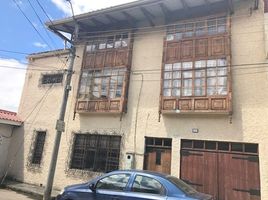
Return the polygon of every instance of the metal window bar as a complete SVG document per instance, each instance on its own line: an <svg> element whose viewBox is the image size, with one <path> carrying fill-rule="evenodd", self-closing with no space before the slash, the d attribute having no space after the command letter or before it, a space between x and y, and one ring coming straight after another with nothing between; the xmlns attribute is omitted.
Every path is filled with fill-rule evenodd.
<svg viewBox="0 0 268 200"><path fill-rule="evenodd" d="M43 75L42 80L42 84L47 84L58 83L62 83L63 79L63 73L58 73L60 74L47 74Z"/></svg>
<svg viewBox="0 0 268 200"><path fill-rule="evenodd" d="M37 134L35 144L34 151L32 159L32 164L38 164L38 166L41 162L43 151L45 140L46 132L45 132L41 131L43 132L37 132Z"/></svg>
<svg viewBox="0 0 268 200"><path fill-rule="evenodd" d="M91 170L100 172L104 172L113 170L118 169L119 165L120 146L121 138L120 136L93 135L89 135L77 134L75 138L74 147L71 163L71 168L78 169L87 170Z"/></svg>

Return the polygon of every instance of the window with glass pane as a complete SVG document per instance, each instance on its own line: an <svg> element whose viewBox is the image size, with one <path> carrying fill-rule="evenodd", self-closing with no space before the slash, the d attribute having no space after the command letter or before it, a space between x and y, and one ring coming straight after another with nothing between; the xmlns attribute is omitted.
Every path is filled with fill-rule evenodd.
<svg viewBox="0 0 268 200"><path fill-rule="evenodd" d="M126 187L130 177L130 174L116 174L104 178L98 181L97 186L96 184L96 189L101 189L117 191L123 191Z"/></svg>
<svg viewBox="0 0 268 200"><path fill-rule="evenodd" d="M126 68L105 68L101 70L84 70L82 73L79 91L79 98L82 98L91 100L103 98L107 99L110 98L120 98L122 95L122 93L124 81L126 70Z"/></svg>
<svg viewBox="0 0 268 200"><path fill-rule="evenodd" d="M84 134L76 134L75 136L72 155L71 163L70 168L75 169L88 170L100 172L106 172L110 171L117 170L119 166L119 160L120 150L121 136L94 135Z"/></svg>
<svg viewBox="0 0 268 200"><path fill-rule="evenodd" d="M220 59L208 60L199 60L192 62L186 62L169 64L165 64L164 68L163 93L164 97L177 97L200 96L223 95L227 95L228 75L227 67L227 63L225 57Z"/></svg>
<svg viewBox="0 0 268 200"><path fill-rule="evenodd" d="M118 48L127 47L129 44L129 40L128 33L122 33L124 34L119 34L114 36L110 36L105 39L101 39L97 41L97 40L92 43L89 43L86 47L86 51L89 52L93 52L97 50L110 49L114 48Z"/></svg>
<svg viewBox="0 0 268 200"><path fill-rule="evenodd" d="M227 95L227 74L227 66L226 59L218 59L216 60L208 60L207 65L207 94L210 95Z"/></svg>
<svg viewBox="0 0 268 200"><path fill-rule="evenodd" d="M158 181L153 178L148 177L139 175L138 174L135 178L134 183L131 189L134 192L146 193L153 194L161 195L165 195L165 190L164 188Z"/></svg>
<svg viewBox="0 0 268 200"><path fill-rule="evenodd" d="M226 33L227 29L227 20L226 16L222 16L224 17L211 18L197 21L198 22L187 22L182 24L170 26L168 29L168 33L166 39L167 41L180 40L184 38L196 37L200 37L206 35L213 35L217 34Z"/></svg>

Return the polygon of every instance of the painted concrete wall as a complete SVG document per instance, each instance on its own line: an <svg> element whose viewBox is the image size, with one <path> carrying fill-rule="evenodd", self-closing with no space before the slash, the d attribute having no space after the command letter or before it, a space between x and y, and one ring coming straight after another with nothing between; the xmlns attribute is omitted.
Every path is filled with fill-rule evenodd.
<svg viewBox="0 0 268 200"><path fill-rule="evenodd" d="M136 167L142 170L144 147L144 136L172 138L172 167L171 171L173 175L179 176L180 146L180 139L195 139L238 142L258 143L260 155L261 191L262 199L268 199L268 160L267 156L268 150L267 144L268 140L268 84L266 68L262 64L252 65L242 65L244 64L261 63L266 62L264 38L264 17L262 7L250 14L249 9L252 2L248 0L235 5L235 13L232 17L232 53L233 115L163 115L158 123L158 117L160 85L160 72L162 59L164 31L153 29L151 33L137 37L134 41L132 67L133 73L130 79L128 110L120 122L120 116L115 114L76 114L73 121L75 101L82 59L83 46L79 46L77 53L80 57L75 60L75 71L72 82L73 87L70 95L66 117L66 130L62 137L56 173L55 186L61 188L66 185L80 182L98 174L68 169L73 132L80 132L84 133L96 131L100 133L122 135L123 139L120 168L123 168L125 153L134 151L134 141L137 137L136 154ZM27 119L24 126L18 132L17 139L24 143L19 152L19 158L10 170L10 175L26 182L45 185L55 134L55 123L59 113L63 86L39 87L40 71L28 71L25 82L24 90L19 112L22 119ZM30 150L33 145L35 130L47 130L47 134L41 168L30 167L28 163ZM53 56L34 60L34 64L49 67L47 66L59 67L63 66L62 62ZM143 73L143 83L140 75L134 72L138 70L156 70L152 73ZM200 133L192 134L192 128L198 128ZM17 152L14 150L10 152L10 158ZM12 144L16 150L17 142ZM137 106L139 97L141 103ZM141 88L141 97L138 96ZM138 119L135 125L136 114ZM65 59L65 54L61 59ZM50 70L56 70L51 67Z"/></svg>
<svg viewBox="0 0 268 200"><path fill-rule="evenodd" d="M7 164L7 159L10 142L12 138L12 126L3 124L0 124L0 180L4 175Z"/></svg>

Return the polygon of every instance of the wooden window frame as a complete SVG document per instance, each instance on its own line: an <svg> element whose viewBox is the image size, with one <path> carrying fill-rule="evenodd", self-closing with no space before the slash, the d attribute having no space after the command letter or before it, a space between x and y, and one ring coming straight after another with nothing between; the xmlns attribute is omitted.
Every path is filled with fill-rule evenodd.
<svg viewBox="0 0 268 200"><path fill-rule="evenodd" d="M145 147L148 148L164 148L171 149L172 147L172 139L170 138L161 138L149 137L145 137Z"/></svg>
<svg viewBox="0 0 268 200"><path fill-rule="evenodd" d="M119 34L112 35L108 35L108 36L103 38L103 37L99 39L96 36L95 39L92 41L87 43L86 50L86 52L95 52L99 50L112 49L127 48L129 45L130 44L129 33L117 33Z"/></svg>
<svg viewBox="0 0 268 200"><path fill-rule="evenodd" d="M259 153L259 145L255 143L234 142L222 141L216 141L198 140L194 140L182 139L181 142L181 150L186 150L199 151L218 152L228 153L237 154L242 154L240 153L251 155L258 155ZM215 149L210 149L206 147L207 144L205 143L216 143ZM225 143L228 145L228 149L226 150L224 150L220 149L219 145L223 143ZM246 147L249 145L254 146L255 149L256 147L256 152L246 150ZM238 151L239 150L234 150L232 149L232 145L236 145L236 144L240 145L242 149ZM204 144L202 146L204 147L200 148L193 145L197 142ZM187 144L191 143L191 146L187 147L183 146L184 141L189 143Z"/></svg>
<svg viewBox="0 0 268 200"><path fill-rule="evenodd" d="M116 67L112 68L107 68L87 70L83 70L82 75L82 79L81 79L78 97L80 99L87 100L91 100L110 99L108 100L120 99L124 96L123 91L125 81L124 81L127 75L127 69L125 68L119 67ZM84 91L80 91L84 80L85 84L84 87ZM105 88L106 94L107 95L103 95L103 88ZM113 96L111 96L111 91L115 92ZM110 73L106 75L107 71L110 71ZM108 81L105 85L104 80ZM96 80L99 80L99 83L96 83ZM121 95L117 95L117 92L121 93L119 94ZM113 84L112 81L116 81ZM99 88L96 91L95 88ZM113 90L112 90L112 86L114 87ZM94 95L94 93L96 94L98 95Z"/></svg>
<svg viewBox="0 0 268 200"><path fill-rule="evenodd" d="M178 25L193 24L192 34L187 37L183 37L186 30L181 31L181 36L176 38L176 28L176 24L169 27L167 31L167 35L164 39L164 46L162 70L161 82L160 105L160 113L164 114L173 113L207 113L230 114L232 110L231 70L231 47L230 42L231 18L226 14L221 14L217 16L210 16L190 21L182 22ZM202 68L195 68L195 62L215 60L217 61L225 59L226 66L220 66L218 65L213 68L216 72L215 76L209 78L209 68L207 64ZM198 34L196 24L203 22L207 24L212 18L215 22L215 31L213 34L209 34L209 27L205 26L204 31L202 35ZM183 69L182 64L188 62L192 63L192 69ZM171 75L167 78L166 66L171 65L170 69ZM202 77L196 77L196 72L200 71L204 70ZM208 84L213 78L216 80L215 84L210 86ZM174 64L181 65L179 69L174 70ZM174 73L178 73L180 77L178 78L174 78ZM191 73L191 77L186 78L182 76ZM188 88L185 84L187 80L190 80ZM213 92L212 94L208 94L210 88ZM197 81L199 80L202 85L197 85ZM221 72L226 74L219 74L221 68ZM222 86L220 81L223 81Z"/></svg>
<svg viewBox="0 0 268 200"><path fill-rule="evenodd" d="M85 47L81 73L80 77L79 88L77 92L76 112L81 113L121 113L126 112L127 100L128 89L130 73L132 53L133 39L131 33L118 33L118 34L102 36L100 39L96 38L88 43ZM100 94L96 96L100 98L91 98L95 95L90 95L88 91L81 95L82 90L86 91L86 88L81 88L82 84L89 84L85 81L83 83L83 76L86 74L93 73L99 71L102 73L106 70L115 70L120 69L124 71L123 78L123 82L121 87L119 89L119 81L117 78L115 85L117 86L114 89L115 96L110 95L111 89L110 91L111 86L110 82L111 78L107 78L107 86L103 83L99 83L99 88L94 89L100 92ZM101 86L107 89L106 95L102 96L101 95ZM99 49L96 46L103 43L105 43L105 48ZM116 95L118 91L119 93L118 87L122 96ZM116 43L120 41L120 45L116 47ZM92 51L91 43L95 45ZM109 43L111 48L106 48ZM102 77L103 81L106 78ZM85 85L82 87L88 87ZM96 80L96 76L94 79Z"/></svg>
<svg viewBox="0 0 268 200"><path fill-rule="evenodd" d="M213 96L222 95L227 95L228 82L227 80L225 85L223 85L219 84L219 78L224 78L228 79L228 69L227 64L223 66L217 65L212 67L208 67L208 61L214 61L218 62L221 60L225 60L226 64L227 63L227 59L222 58L222 59L201 60L197 60L193 62L189 62L173 63L165 64L165 65L163 71L164 74L163 79L164 82L163 87L163 96L166 97L176 98L199 97ZM208 92L208 88L210 87L215 89L215 91L219 92L218 88L226 88L226 94L215 94L209 95ZM180 69L173 70L167 71L165 68L168 65L181 65ZM214 85L208 86L208 79L212 79L210 78L214 78L216 79L216 83ZM205 66L206 67L196 68L195 65L198 62L203 62L202 61L206 63ZM185 63L192 63L192 65L191 69L183 69L183 64ZM202 88L204 92L203 95L198 95L194 92L196 92L196 88ZM190 89L191 93L191 95L184 95L183 91L184 87ZM203 80L204 82L205 83L201 86L196 86L195 83L196 80ZM184 82L184 80L191 80L191 87L185 87ZM208 71L214 69L215 71L215 75L208 75ZM218 73L220 69L226 70L226 74L222 75ZM170 96L165 96L165 89L170 90ZM195 72L202 72L200 71L206 72L201 76L197 76ZM165 77L166 72L172 74L170 79L166 78ZM174 89L178 90L180 95L176 96L173 92ZM192 75L189 77L184 77L185 72L190 72L188 73ZM179 78L174 78L174 77L175 72L179 74ZM170 83L168 87L165 86L165 82L170 82L171 80L171 85ZM174 86L174 81L178 81L178 85L180 86Z"/></svg>

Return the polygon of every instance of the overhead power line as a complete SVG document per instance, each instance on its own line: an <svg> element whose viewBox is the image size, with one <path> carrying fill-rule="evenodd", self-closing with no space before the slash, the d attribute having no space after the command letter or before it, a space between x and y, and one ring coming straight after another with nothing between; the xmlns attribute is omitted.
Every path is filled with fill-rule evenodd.
<svg viewBox="0 0 268 200"><path fill-rule="evenodd" d="M40 16L38 14L31 2L30 0L27 0L30 6L34 12L42 27L44 28L45 32L50 40L51 42L54 46L56 48L57 45L55 43L52 38L49 34L47 29L44 25L43 21L42 21Z"/></svg>
<svg viewBox="0 0 268 200"><path fill-rule="evenodd" d="M27 20L32 27L36 32L45 44L47 44L50 49L52 50L54 48L51 48L51 47L44 38L34 25L31 21L27 16L23 10L22 10L20 6L16 0L13 0L13 1L17 7L23 15ZM64 63L64 61L60 59L60 58L55 52L55 56L63 63Z"/></svg>
<svg viewBox="0 0 268 200"><path fill-rule="evenodd" d="M13 1L17 7L23 15L27 20L32 27L36 32L42 40L44 43L45 43L52 49L48 43L46 41L39 31L37 29L35 26L27 16L23 10L22 10L20 6L17 2L18 1L14 0Z"/></svg>
<svg viewBox="0 0 268 200"><path fill-rule="evenodd" d="M12 53L17 54L25 55L29 55L30 53L23 52L8 50L0 49L0 52Z"/></svg>
<svg viewBox="0 0 268 200"><path fill-rule="evenodd" d="M0 65L0 68L5 68L17 70L21 70L34 71L62 71L62 69L55 70L47 69L43 69L29 68L15 67L13 67L5 65Z"/></svg>
<svg viewBox="0 0 268 200"><path fill-rule="evenodd" d="M40 0L35 0L38 4L41 9L46 16L50 22L52 25L53 23L51 19L47 13L42 5L39 1Z"/></svg>

